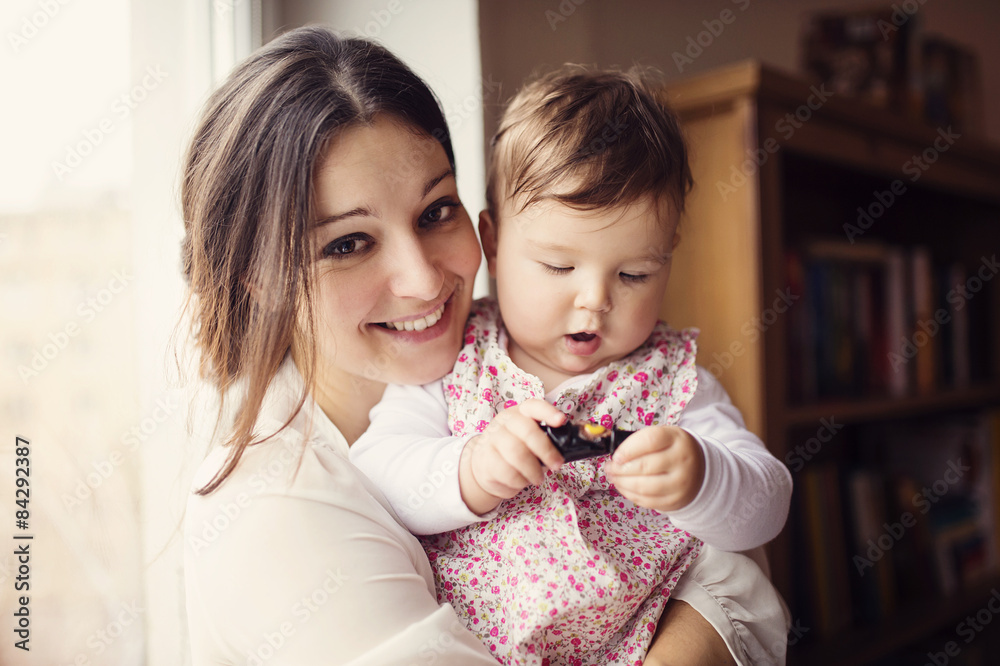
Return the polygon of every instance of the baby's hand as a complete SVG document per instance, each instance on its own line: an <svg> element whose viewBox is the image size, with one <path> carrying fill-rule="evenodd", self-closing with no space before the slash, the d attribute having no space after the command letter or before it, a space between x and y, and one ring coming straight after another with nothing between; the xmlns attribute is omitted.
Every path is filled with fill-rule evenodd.
<svg viewBox="0 0 1000 666"><path fill-rule="evenodd" d="M563 463L563 457L538 425L540 421L559 426L567 417L552 405L542 400L533 399L510 408L498 414L482 434L468 441L460 459L460 486L463 498L471 510L479 514L492 510L503 500L514 496L529 484L540 484L544 478L542 462L550 469L557 470Z"/></svg>
<svg viewBox="0 0 1000 666"><path fill-rule="evenodd" d="M652 426L641 430L630 436L613 455L612 460L607 463L606 472L620 493L637 505L663 512L681 509L689 504L697 495L704 481L705 471L704 453L696 439L684 430L675 426Z"/></svg>

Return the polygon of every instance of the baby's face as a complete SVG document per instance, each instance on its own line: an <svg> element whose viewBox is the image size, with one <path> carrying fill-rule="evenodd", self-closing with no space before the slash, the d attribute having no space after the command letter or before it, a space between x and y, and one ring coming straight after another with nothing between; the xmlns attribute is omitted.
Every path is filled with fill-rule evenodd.
<svg viewBox="0 0 1000 666"><path fill-rule="evenodd" d="M497 281L497 294L503 320L509 334L511 359L521 368L540 377L549 391L567 378L593 371L629 354L645 341L656 323L670 272L670 263L678 217L672 206L655 204L651 198L626 207L612 210L580 211L557 203L543 202L523 212L501 211L495 245L492 241L489 218L481 229L490 270Z"/></svg>

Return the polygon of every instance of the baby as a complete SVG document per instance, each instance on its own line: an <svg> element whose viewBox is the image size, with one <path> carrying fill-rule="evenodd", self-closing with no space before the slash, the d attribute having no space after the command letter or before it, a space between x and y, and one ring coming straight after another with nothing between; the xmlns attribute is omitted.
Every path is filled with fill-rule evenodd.
<svg viewBox="0 0 1000 666"><path fill-rule="evenodd" d="M679 219L691 181L684 142L673 113L659 101L653 88L638 75L565 68L526 86L511 103L493 140L486 210L480 216L480 233L498 298L474 302L462 349L451 374L424 387L389 386L381 403L371 411L371 428L351 449L351 460L379 485L407 527L423 538L436 578L438 593L504 664L657 664L672 659L670 642L653 640L668 598L688 602L722 635L733 658L742 663L783 663L787 617L782 603L760 569L737 551L760 547L779 533L787 516L791 489L790 473L743 424L742 419L715 378L695 365L697 330L674 330L658 320L678 236ZM566 463L539 424L557 426L570 419L635 431L613 455ZM748 497L763 507L744 521L729 519Z"/></svg>

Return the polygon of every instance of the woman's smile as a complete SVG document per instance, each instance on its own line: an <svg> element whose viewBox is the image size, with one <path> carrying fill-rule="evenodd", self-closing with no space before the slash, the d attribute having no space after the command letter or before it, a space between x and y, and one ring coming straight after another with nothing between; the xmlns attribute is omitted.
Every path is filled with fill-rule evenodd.
<svg viewBox="0 0 1000 666"><path fill-rule="evenodd" d="M373 325L382 333L407 342L416 343L424 342L434 339L447 332L452 320L453 307L451 307L454 290L444 302L427 314L420 314L391 321L381 322Z"/></svg>

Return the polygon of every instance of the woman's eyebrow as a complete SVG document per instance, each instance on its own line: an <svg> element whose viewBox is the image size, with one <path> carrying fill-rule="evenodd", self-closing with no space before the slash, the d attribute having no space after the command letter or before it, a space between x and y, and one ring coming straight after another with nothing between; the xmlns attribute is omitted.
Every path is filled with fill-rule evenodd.
<svg viewBox="0 0 1000 666"><path fill-rule="evenodd" d="M425 197L443 180L449 176L454 177L454 171L450 166L449 168L436 177L429 180L425 185L422 196Z"/></svg>
<svg viewBox="0 0 1000 666"><path fill-rule="evenodd" d="M313 226L316 228L348 218L355 217L378 217L369 207L361 206L345 212L325 217L317 221ZM439 175L427 181L423 189L422 197L426 197L441 181L450 176L454 177L454 170L450 167Z"/></svg>
<svg viewBox="0 0 1000 666"><path fill-rule="evenodd" d="M358 207L345 212L333 215L320 219L314 224L314 228L318 228L322 226L336 222L346 218L357 217L375 217L374 211L367 207Z"/></svg>

